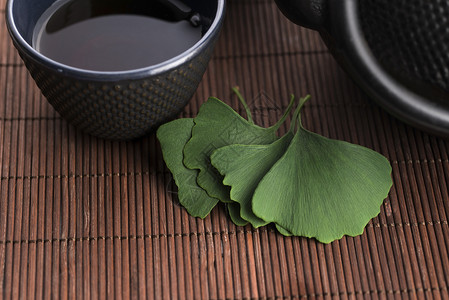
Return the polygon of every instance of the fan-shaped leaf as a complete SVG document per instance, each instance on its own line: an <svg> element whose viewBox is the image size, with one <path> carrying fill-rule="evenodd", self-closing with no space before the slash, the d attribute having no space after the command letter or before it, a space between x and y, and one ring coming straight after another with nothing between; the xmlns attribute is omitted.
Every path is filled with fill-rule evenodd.
<svg viewBox="0 0 449 300"><path fill-rule="evenodd" d="M209 196L201 187L199 187L196 181L198 170L194 170L186 168L183 163L183 148L191 136L192 128L194 124L193 119L189 118L175 120L160 126L157 131L157 137L161 145L163 156L167 166L171 172L178 188L178 197L180 204L184 206L191 215L203 218L207 216L215 205L218 203L218 200Z"/></svg>
<svg viewBox="0 0 449 300"><path fill-rule="evenodd" d="M391 167L387 159L378 153L370 149L342 141L332 140L308 131L300 126L284 155L280 159L262 179L256 189L252 201L253 212L260 218L269 222L274 222L293 234L299 236L314 237L321 242L328 243L345 235L353 236L361 234L369 220L379 213L381 204L386 197L392 184L391 175Z"/></svg>
<svg viewBox="0 0 449 300"><path fill-rule="evenodd" d="M215 150L211 156L211 163L224 177L223 184L231 186L230 199L240 204L237 208L240 208L240 217L250 222L254 228L266 225L266 221L253 214L251 201L255 190L262 178L281 157L285 152L294 134L290 131L282 137L273 143L266 145L230 145Z"/></svg>
<svg viewBox="0 0 449 300"><path fill-rule="evenodd" d="M248 221L244 219L240 216L240 206L239 204L234 202L231 202L226 204L228 212L229 215L233 223L238 226L244 226L248 224Z"/></svg>
<svg viewBox="0 0 449 300"><path fill-rule="evenodd" d="M260 127L244 119L230 107L221 101L215 98L210 98L207 102L202 105L198 114L194 120L195 124L192 130L192 137L185 146L184 151L184 163L189 169L199 169L197 181L200 186L206 190L209 195L218 199L224 202L230 202L229 193L229 187L222 185L222 177L214 167L210 164L210 156L214 150L232 144L267 144L271 143L277 139L276 132L279 127L285 120L293 104L293 99L284 115L274 126L267 128Z"/></svg>

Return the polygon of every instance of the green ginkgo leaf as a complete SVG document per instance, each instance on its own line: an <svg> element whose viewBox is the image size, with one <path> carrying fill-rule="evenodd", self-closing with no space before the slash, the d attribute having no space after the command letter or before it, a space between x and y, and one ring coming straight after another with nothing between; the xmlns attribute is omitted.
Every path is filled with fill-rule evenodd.
<svg viewBox="0 0 449 300"><path fill-rule="evenodd" d="M281 225L276 224L276 228L278 231L280 233L285 236L292 236L292 233L280 226Z"/></svg>
<svg viewBox="0 0 449 300"><path fill-rule="evenodd" d="M230 202L231 200L229 195L230 191L229 187L223 185L222 181L222 177L216 169L210 164L210 156L214 150L232 144L241 144L245 145L254 144L269 144L277 139L276 132L281 125L285 120L294 102L293 98L283 117L272 127L265 128L255 125L249 116L249 121L242 117L230 107L218 99L214 98L209 98L207 102L202 105L198 114L194 119L195 124L192 130L192 137L187 143L184 148L184 163L187 168L200 170L196 181L200 187L204 188L209 195L224 202ZM240 100L244 103L243 99Z"/></svg>
<svg viewBox="0 0 449 300"><path fill-rule="evenodd" d="M240 212L240 204L239 204L235 202L231 202L226 204L230 218L233 223L238 226L244 226L251 222L249 222L241 217ZM292 234L285 229L280 226L280 225L276 224L276 228L282 235L287 236L292 236Z"/></svg>
<svg viewBox="0 0 449 300"><path fill-rule="evenodd" d="M226 204L229 215L231 220L235 225L240 226L244 226L248 224L248 221L242 218L240 214L240 206L238 203L234 202L231 202Z"/></svg>
<svg viewBox="0 0 449 300"><path fill-rule="evenodd" d="M354 236L361 234L368 222L380 212L380 207L383 201L387 196L392 185L391 172L391 166L385 157L370 149L342 141L333 140L305 130L300 123L299 128L284 154L265 175L256 188L252 200L252 208L255 215L268 222L273 222L294 235L312 237L323 243L328 243L340 238L345 235Z"/></svg>
<svg viewBox="0 0 449 300"><path fill-rule="evenodd" d="M282 137L269 145L244 145L236 144L223 147L214 151L211 156L211 163L224 177L223 184L231 187L230 195L230 199L240 204L235 207L239 209L241 218L250 222L252 226L256 228L267 224L266 221L253 214L251 201L254 192L262 178L281 157L285 152L293 137L293 132L290 131Z"/></svg>
<svg viewBox="0 0 449 300"><path fill-rule="evenodd" d="M193 119L189 118L175 120L160 126L157 131L157 137L160 143L164 159L168 168L171 172L178 188L178 197L180 204L186 208L190 215L203 218L207 216L215 205L218 203L218 200L209 196L202 188L198 186L196 181L198 170L194 170L186 168L183 163L183 148L191 136L191 132L194 125Z"/></svg>
<svg viewBox="0 0 449 300"><path fill-rule="evenodd" d="M289 130L283 137L268 145L244 145L236 144L222 147L214 151L211 156L211 163L220 173L223 177L223 184L231 187L230 198L238 204L233 206L234 210L239 209L239 216L243 219L249 221L254 228L266 225L268 222L256 216L252 210L252 197L256 188L263 177L280 158L285 152L293 137L297 119L300 111L301 103L307 102L308 97L300 100L299 104L293 115ZM237 211L233 211L230 218L237 215ZM279 231L286 233L288 231L281 228Z"/></svg>

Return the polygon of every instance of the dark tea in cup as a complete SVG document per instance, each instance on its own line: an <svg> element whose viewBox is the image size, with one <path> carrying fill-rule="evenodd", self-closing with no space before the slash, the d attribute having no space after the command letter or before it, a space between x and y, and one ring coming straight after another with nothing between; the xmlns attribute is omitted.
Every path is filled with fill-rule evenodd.
<svg viewBox="0 0 449 300"><path fill-rule="evenodd" d="M177 56L191 47L200 40L207 26L207 19L194 11L184 3L177 0L132 0L126 1L108 0L59 0L49 7L42 15L36 24L33 35L32 46L38 51L49 58L66 65L82 69L98 71L123 71L141 68L157 64Z"/></svg>

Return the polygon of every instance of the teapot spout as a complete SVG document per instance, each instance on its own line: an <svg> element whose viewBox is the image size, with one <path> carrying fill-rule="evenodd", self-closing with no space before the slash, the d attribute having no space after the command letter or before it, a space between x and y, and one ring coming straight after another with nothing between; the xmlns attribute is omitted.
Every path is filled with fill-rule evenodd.
<svg viewBox="0 0 449 300"><path fill-rule="evenodd" d="M299 25L312 29L317 30L321 30L325 25L327 13L327 0L275 0L276 4L282 13L289 19L293 22Z"/></svg>

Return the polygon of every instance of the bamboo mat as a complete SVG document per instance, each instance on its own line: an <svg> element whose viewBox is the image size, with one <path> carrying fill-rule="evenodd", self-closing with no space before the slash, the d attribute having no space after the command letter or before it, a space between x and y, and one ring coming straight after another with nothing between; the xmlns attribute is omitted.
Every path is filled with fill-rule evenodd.
<svg viewBox="0 0 449 300"><path fill-rule="evenodd" d="M449 270L448 186L449 176L449 142L414 129L391 117L368 99L336 64L317 34L290 23L280 14L271 0L229 0L225 26L213 58L198 90L181 116L195 116L200 105L210 96L216 96L243 112L231 90L232 86L239 86L259 124L266 126L274 123L288 103L290 93L300 96L310 93L312 98L303 110L304 127L329 137L367 146L385 155L392 163L394 184L378 215L369 223L363 235L353 238L345 237L328 245L317 243L314 239L282 237L270 226L257 229L234 226L220 205L204 220L190 217L177 202L176 189L164 164L154 134L131 142L106 141L83 134L62 120L41 95L9 41L4 20L4 9L0 16L0 298L61 298L248 299L354 298L361 299L431 299L448 298ZM2 9L6 0L0 0Z"/></svg>

